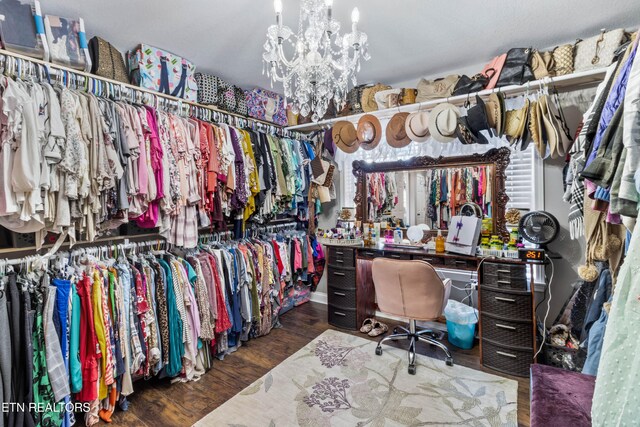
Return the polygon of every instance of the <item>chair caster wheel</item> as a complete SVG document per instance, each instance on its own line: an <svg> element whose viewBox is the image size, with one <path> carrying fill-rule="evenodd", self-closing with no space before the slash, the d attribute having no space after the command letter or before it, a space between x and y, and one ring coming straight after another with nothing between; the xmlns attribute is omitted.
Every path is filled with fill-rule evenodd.
<svg viewBox="0 0 640 427"><path fill-rule="evenodd" d="M379 356L383 355L382 354L382 348L380 347L376 347L375 354Z"/></svg>
<svg viewBox="0 0 640 427"><path fill-rule="evenodd" d="M392 334L397 334L398 332L398 331L397 327L394 327L392 332L394 333Z"/></svg>
<svg viewBox="0 0 640 427"><path fill-rule="evenodd" d="M453 358L451 357L446 357L445 360L447 366L453 366Z"/></svg>
<svg viewBox="0 0 640 427"><path fill-rule="evenodd" d="M416 373L416 366L414 365L409 365L408 368L408 373L412 375L415 375Z"/></svg>

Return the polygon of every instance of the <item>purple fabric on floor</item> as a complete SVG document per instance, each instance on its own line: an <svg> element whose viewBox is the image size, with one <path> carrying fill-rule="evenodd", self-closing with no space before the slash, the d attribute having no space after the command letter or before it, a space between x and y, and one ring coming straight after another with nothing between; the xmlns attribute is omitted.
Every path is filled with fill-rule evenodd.
<svg viewBox="0 0 640 427"><path fill-rule="evenodd" d="M530 415L531 427L539 427L570 426L574 427L591 426L591 410L595 381L595 377L540 364L531 365L531 400Z"/></svg>

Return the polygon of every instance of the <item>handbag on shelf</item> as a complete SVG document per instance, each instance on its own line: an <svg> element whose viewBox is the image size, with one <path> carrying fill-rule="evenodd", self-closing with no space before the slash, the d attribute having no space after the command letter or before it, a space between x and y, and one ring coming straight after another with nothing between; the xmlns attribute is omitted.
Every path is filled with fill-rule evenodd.
<svg viewBox="0 0 640 427"><path fill-rule="evenodd" d="M587 39L578 41L575 47L574 72L585 71L608 66L613 62L616 50L622 44L628 39L628 34L622 29L615 29L617 30L607 31L603 30L599 35L591 37Z"/></svg>
<svg viewBox="0 0 640 427"><path fill-rule="evenodd" d="M531 69L531 62L532 48L512 48L507 53L506 59L497 82L496 87L502 87L512 85L521 85L535 79L535 78Z"/></svg>
<svg viewBox="0 0 640 427"><path fill-rule="evenodd" d="M284 98L280 95L274 92L259 88L256 88L247 92L246 100L247 100L248 115L251 117L271 122L281 126L286 126L288 122Z"/></svg>
<svg viewBox="0 0 640 427"><path fill-rule="evenodd" d="M221 92L220 89L229 85L218 77L210 74L200 73L195 73L195 79L198 91L197 94L197 102L206 105L212 105L216 106L221 105L222 101L220 97Z"/></svg>
<svg viewBox="0 0 640 427"><path fill-rule="evenodd" d="M235 92L236 103L236 107L234 112L241 115L246 116L248 115L247 96L247 91L241 88L236 86L234 90Z"/></svg>
<svg viewBox="0 0 640 427"><path fill-rule="evenodd" d="M400 105L400 95L403 89L389 89L376 92L374 97L378 110L381 110L389 108L396 107Z"/></svg>
<svg viewBox="0 0 640 427"><path fill-rule="evenodd" d="M552 52L541 52L537 50L534 50L531 57L531 68L535 79L540 80L546 77L553 76L553 71L554 65Z"/></svg>
<svg viewBox="0 0 640 427"><path fill-rule="evenodd" d="M189 61L179 56L146 44L142 44L137 48L127 53L127 57L130 77L132 83L141 87L194 102L197 102L197 84L195 78L195 65Z"/></svg>
<svg viewBox="0 0 640 427"><path fill-rule="evenodd" d="M449 76L432 80L421 79L418 83L417 90L416 102L422 102L436 99L445 98L451 96L460 76L456 75L449 75Z"/></svg>
<svg viewBox="0 0 640 427"><path fill-rule="evenodd" d="M555 76L567 75L573 73L574 69L574 54L575 44L566 44L557 47L552 51L553 63L554 66L553 71Z"/></svg>
<svg viewBox="0 0 640 427"><path fill-rule="evenodd" d="M484 67L480 74L486 77L489 81L485 87L485 89L491 89L495 88L499 77L505 62L507 54L503 54L495 57L488 63Z"/></svg>
<svg viewBox="0 0 640 427"><path fill-rule="evenodd" d="M481 73L479 73L471 77L464 75L462 75L456 84L452 94L453 96L470 94L471 93L478 92L484 89L488 84L490 79Z"/></svg>
<svg viewBox="0 0 640 427"><path fill-rule="evenodd" d="M368 84L364 84L353 87L347 94L346 100L349 107L349 112L345 115L358 114L363 113L362 104L361 105L362 93L365 88L373 86Z"/></svg>
<svg viewBox="0 0 640 427"><path fill-rule="evenodd" d="M233 85L227 83L219 88L220 92L220 97L222 102L219 107L227 111L231 112L235 112L237 107L236 91L236 87Z"/></svg>
<svg viewBox="0 0 640 427"><path fill-rule="evenodd" d="M92 65L91 73L96 75L125 83L129 83L128 75L122 53L115 48L112 44L101 38L96 36L89 41L89 49Z"/></svg>
<svg viewBox="0 0 640 427"><path fill-rule="evenodd" d="M288 105L286 109L287 121L288 126L295 126L299 124L299 114L295 114L293 113L291 105Z"/></svg>
<svg viewBox="0 0 640 427"><path fill-rule="evenodd" d="M385 90L391 89L391 86L386 85L379 83L375 85L363 89L362 93L361 102L362 109L364 112L368 112L377 111L378 107L375 97L376 93Z"/></svg>
<svg viewBox="0 0 640 427"><path fill-rule="evenodd" d="M399 101L400 105L408 105L416 103L417 90L413 88L404 88L399 95Z"/></svg>

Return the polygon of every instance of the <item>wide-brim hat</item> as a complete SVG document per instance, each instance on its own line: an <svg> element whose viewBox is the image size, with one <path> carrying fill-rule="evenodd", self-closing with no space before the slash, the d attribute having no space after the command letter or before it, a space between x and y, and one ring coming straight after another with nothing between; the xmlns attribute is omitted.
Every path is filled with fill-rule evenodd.
<svg viewBox="0 0 640 427"><path fill-rule="evenodd" d="M467 145L474 144L478 143L478 138L474 134L471 129L467 121L467 116L457 118L456 136L462 144Z"/></svg>
<svg viewBox="0 0 640 427"><path fill-rule="evenodd" d="M333 136L332 128L326 130L324 135L324 139L323 143L326 150L330 153L332 157L335 156L336 148L336 144L334 143Z"/></svg>
<svg viewBox="0 0 640 427"><path fill-rule="evenodd" d="M383 136L381 123L376 116L369 114L365 114L359 119L357 129L357 137L361 147L366 150L371 150L378 146Z"/></svg>
<svg viewBox="0 0 640 427"><path fill-rule="evenodd" d="M506 117L506 113L504 101L504 96L499 92L497 93L492 93L485 104L486 112L489 125L491 128L495 129L498 136L502 136L504 133L504 129Z"/></svg>
<svg viewBox="0 0 640 427"><path fill-rule="evenodd" d="M443 142L452 142L456 137L457 120L460 116L459 108L453 104L447 103L441 103L434 108L430 113L428 126L431 134L436 141Z"/></svg>
<svg viewBox="0 0 640 427"><path fill-rule="evenodd" d="M415 142L426 142L431 136L429 129L429 113L425 111L419 111L410 114L407 119L405 125L405 131L410 139Z"/></svg>
<svg viewBox="0 0 640 427"><path fill-rule="evenodd" d="M488 144L489 141L486 138L481 132L483 130L490 130L484 101L476 94L476 104L467 111L467 123L477 140L477 143L482 144Z"/></svg>
<svg viewBox="0 0 640 427"><path fill-rule="evenodd" d="M401 148L410 144L411 140L408 136L405 129L405 124L409 113L405 112L401 112L395 114L388 123L386 129L386 140L390 147L397 148Z"/></svg>
<svg viewBox="0 0 640 427"><path fill-rule="evenodd" d="M379 83L373 86L365 88L362 93L361 101L361 105L364 112L369 112L376 111L378 108L375 98L375 94L381 91L391 89L390 86Z"/></svg>
<svg viewBox="0 0 640 427"><path fill-rule="evenodd" d="M355 153L359 149L360 145L357 139L357 133L353 124L348 121L337 121L334 126L332 132L333 141L339 149L349 154Z"/></svg>

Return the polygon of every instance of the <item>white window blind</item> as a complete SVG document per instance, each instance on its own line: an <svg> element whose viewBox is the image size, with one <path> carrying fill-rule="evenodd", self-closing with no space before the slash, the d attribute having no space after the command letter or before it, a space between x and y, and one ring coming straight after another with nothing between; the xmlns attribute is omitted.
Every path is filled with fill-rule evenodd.
<svg viewBox="0 0 640 427"><path fill-rule="evenodd" d="M507 205L507 209L514 208L527 211L534 210L536 205L535 198L537 181L536 176L536 167L537 159L534 150L534 144L530 144L526 151L513 151L510 159L510 163L506 172L506 191L510 199Z"/></svg>

